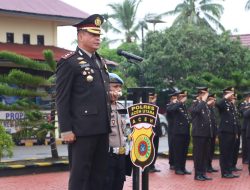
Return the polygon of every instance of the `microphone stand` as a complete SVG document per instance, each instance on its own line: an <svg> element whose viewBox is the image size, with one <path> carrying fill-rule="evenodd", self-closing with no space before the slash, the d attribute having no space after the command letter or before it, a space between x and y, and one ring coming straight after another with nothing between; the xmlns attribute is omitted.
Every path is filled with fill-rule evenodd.
<svg viewBox="0 0 250 190"><path fill-rule="evenodd" d="M152 87L145 87L146 83L143 73L143 69L141 65L136 61L132 59L127 59L127 61L136 65L139 69L139 86L141 87L132 88L128 88L128 92L133 94L133 103L141 103L139 102L148 103L149 101L149 93L154 93L155 89ZM140 168L137 167L133 165L133 176L132 174L133 182L133 190L139 190L140 188ZM149 188L149 182L148 167L146 167L142 173L141 180L142 185L141 183L142 190L148 190Z"/></svg>

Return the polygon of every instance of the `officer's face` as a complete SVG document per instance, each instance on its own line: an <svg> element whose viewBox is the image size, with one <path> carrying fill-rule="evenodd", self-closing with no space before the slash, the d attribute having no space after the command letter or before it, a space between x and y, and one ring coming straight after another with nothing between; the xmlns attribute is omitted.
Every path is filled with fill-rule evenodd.
<svg viewBox="0 0 250 190"><path fill-rule="evenodd" d="M78 34L78 43L79 47L80 47L91 53L93 53L100 47L101 39L100 41L100 36L101 35L97 34L90 33L86 31L80 31Z"/></svg>
<svg viewBox="0 0 250 190"><path fill-rule="evenodd" d="M118 99L121 95L122 89L122 85L118 83L110 83L110 93L111 101L113 102L117 100L118 100Z"/></svg>

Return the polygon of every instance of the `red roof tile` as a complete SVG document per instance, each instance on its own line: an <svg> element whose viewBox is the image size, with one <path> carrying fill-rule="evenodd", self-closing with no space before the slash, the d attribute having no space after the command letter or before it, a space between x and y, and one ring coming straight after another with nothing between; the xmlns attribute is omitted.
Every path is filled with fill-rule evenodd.
<svg viewBox="0 0 250 190"><path fill-rule="evenodd" d="M250 48L250 34L244 34L240 35L232 35L232 38L235 39L239 37L240 40L243 46L246 46Z"/></svg>
<svg viewBox="0 0 250 190"><path fill-rule="evenodd" d="M44 15L57 16L73 18L86 18L89 14L78 9L59 0L1 0L0 7L0 12L7 12L24 13L40 15Z"/></svg>
<svg viewBox="0 0 250 190"><path fill-rule="evenodd" d="M60 48L53 46L32 45L15 44L7 43L0 43L0 51L7 51L14 52L21 55L28 57L35 60L44 60L43 51L49 49L53 51L54 55L54 59L57 61L59 61L62 56L67 53L71 51L66 49Z"/></svg>
<svg viewBox="0 0 250 190"><path fill-rule="evenodd" d="M25 56L32 59L37 60L43 61L44 60L43 51L49 49L53 51L54 55L54 59L57 61L59 61L62 56L72 51L65 49L53 46L32 45L17 44L7 43L1 43L0 41L0 52L3 51L8 51ZM113 67L118 66L118 63L105 59L105 63L109 66Z"/></svg>

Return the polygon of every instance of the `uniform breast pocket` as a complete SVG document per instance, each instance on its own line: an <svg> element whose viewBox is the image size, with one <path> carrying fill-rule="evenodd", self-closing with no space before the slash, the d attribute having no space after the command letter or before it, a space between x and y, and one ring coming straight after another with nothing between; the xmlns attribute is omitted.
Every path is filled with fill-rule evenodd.
<svg viewBox="0 0 250 190"><path fill-rule="evenodd" d="M82 115L84 116L93 115L97 115L98 114L98 110L97 107L93 106L84 106L83 108Z"/></svg>
<svg viewBox="0 0 250 190"><path fill-rule="evenodd" d="M95 76L96 71L95 70L92 66L88 65L85 66L84 64L80 69L79 67L79 73L80 71L81 78L84 83L91 84L94 82L96 77Z"/></svg>

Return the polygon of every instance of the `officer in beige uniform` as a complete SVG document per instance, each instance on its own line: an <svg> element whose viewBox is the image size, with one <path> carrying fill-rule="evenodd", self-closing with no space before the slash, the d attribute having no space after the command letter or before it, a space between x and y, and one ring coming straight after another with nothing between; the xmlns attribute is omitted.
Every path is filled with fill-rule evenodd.
<svg viewBox="0 0 250 190"><path fill-rule="evenodd" d="M117 103L118 98L122 95L122 86L124 82L123 81L117 74L113 73L109 73L110 81L110 89L111 107L112 111L111 112L111 123L110 121L111 128L111 132L109 136L109 149L108 166L108 170L105 183L105 190L122 190L123 188L124 183L125 179L125 138L124 134L125 122L123 118L122 120L121 113L123 109L124 111L124 106L118 102Z"/></svg>

